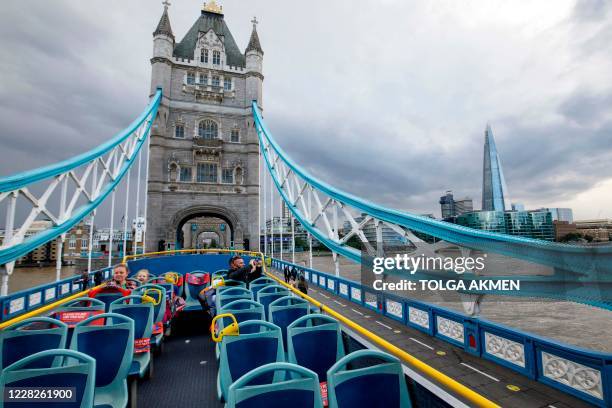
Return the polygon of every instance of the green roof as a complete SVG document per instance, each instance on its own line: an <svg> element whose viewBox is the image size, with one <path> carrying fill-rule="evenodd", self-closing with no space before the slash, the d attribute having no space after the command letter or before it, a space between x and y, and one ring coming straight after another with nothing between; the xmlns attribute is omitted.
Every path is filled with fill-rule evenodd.
<svg viewBox="0 0 612 408"><path fill-rule="evenodd" d="M202 11L201 15L184 37L175 47L174 52L174 57L193 59L197 43L199 32L207 33L211 28L221 39L224 43L227 65L245 67L245 57L239 49L235 42L231 33L224 20L223 15L219 14Z"/></svg>

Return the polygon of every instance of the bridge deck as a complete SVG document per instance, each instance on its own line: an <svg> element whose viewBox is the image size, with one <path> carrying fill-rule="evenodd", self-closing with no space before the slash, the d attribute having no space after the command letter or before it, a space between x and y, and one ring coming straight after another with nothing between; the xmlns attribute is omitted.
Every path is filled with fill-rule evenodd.
<svg viewBox="0 0 612 408"><path fill-rule="evenodd" d="M570 395L561 392L542 383L532 380L505 367L472 355L448 343L414 329L326 291L310 287L308 293L311 297L342 314L356 323L466 386L502 406L528 408L545 407L568 408L590 407L590 405ZM509 389L508 385L520 387L516 392ZM273 270L280 279L283 275L277 270Z"/></svg>

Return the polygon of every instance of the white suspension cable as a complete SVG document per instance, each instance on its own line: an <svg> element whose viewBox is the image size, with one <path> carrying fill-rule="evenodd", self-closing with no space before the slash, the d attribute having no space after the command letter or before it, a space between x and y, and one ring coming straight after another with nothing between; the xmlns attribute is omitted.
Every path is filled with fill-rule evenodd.
<svg viewBox="0 0 612 408"><path fill-rule="evenodd" d="M130 184L131 168L127 172L126 194L125 207L123 221L124 226L123 231L123 257L127 256L127 226L129 211L129 200Z"/></svg>
<svg viewBox="0 0 612 408"><path fill-rule="evenodd" d="M144 214L143 216L144 220L142 240L142 247L144 253L147 249L146 246L146 234L147 228L148 222L147 224L148 202L148 188L149 174L150 152L150 141L151 135L149 134L147 138L146 149L145 174L145 183L144 206ZM153 121L153 118L149 119Z"/></svg>

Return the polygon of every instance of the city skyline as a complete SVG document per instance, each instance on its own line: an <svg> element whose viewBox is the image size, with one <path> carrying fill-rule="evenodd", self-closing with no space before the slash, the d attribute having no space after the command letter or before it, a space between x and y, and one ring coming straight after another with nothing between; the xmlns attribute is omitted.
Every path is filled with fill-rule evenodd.
<svg viewBox="0 0 612 408"><path fill-rule="evenodd" d="M612 217L609 206L612 183L609 170L612 98L609 87L612 62L608 44L610 5L605 2L561 1L552 6L524 4L513 11L500 4L469 2L463 7L415 4L410 6L387 0L373 9L365 1L347 10L349 2L299 4L294 12L284 3L254 0L247 8L235 1L221 1L240 49L246 46L254 13L262 24L257 28L266 53L264 111L277 139L295 159L323 180L377 203L417 213L440 212L435 204L440 194L448 188L475 198L479 196L483 125L490 120L496 134L513 200L524 203L526 208L572 207L577 219ZM7 51L0 59L1 88L0 121L3 125L1 144L8 158L0 167L3 176L78 154L102 142L128 123L147 97L151 34L162 12L162 5L150 2L74 4L60 1L52 7L22 7L17 1L5 3L1 23ZM201 7L200 1L173 4L168 11L176 36L183 37ZM315 32L303 17L308 12L324 29ZM383 44L376 40L389 26L394 32ZM419 27L399 22L399 18L420 21ZM55 36L45 35L57 27L67 27ZM82 103L83 98L95 101L94 105ZM485 35L493 25L499 28Z"/></svg>

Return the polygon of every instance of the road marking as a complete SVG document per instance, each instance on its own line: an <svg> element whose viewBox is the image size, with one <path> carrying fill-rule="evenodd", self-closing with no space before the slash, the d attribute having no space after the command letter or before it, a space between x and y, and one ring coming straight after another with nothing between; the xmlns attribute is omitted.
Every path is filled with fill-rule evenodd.
<svg viewBox="0 0 612 408"><path fill-rule="evenodd" d="M363 316L365 315L361 312L351 308L352 311L362 316Z"/></svg>
<svg viewBox="0 0 612 408"><path fill-rule="evenodd" d="M394 330L394 333L398 334L402 332L399 330Z"/></svg>
<svg viewBox="0 0 612 408"><path fill-rule="evenodd" d="M460 364L468 368L485 376L497 382L501 381L500 380L486 373L467 364L463 362L460 363Z"/></svg>
<svg viewBox="0 0 612 408"><path fill-rule="evenodd" d="M313 289L311 289L311 291L317 293L317 290Z"/></svg>
<svg viewBox="0 0 612 408"><path fill-rule="evenodd" d="M330 299L330 297L322 293L320 293L320 295L327 299Z"/></svg>
<svg viewBox="0 0 612 408"><path fill-rule="evenodd" d="M365 318L369 318L372 316L366 315L365 314Z"/></svg>
<svg viewBox="0 0 612 408"><path fill-rule="evenodd" d="M512 391L517 392L521 390L519 386L509 384L509 385L506 386L506 388ZM555 407L553 406L553 408L557 408Z"/></svg>
<svg viewBox="0 0 612 408"><path fill-rule="evenodd" d="M414 338L410 337L409 339L427 348L431 350L433 350L435 349L431 346L418 340Z"/></svg>
<svg viewBox="0 0 612 408"><path fill-rule="evenodd" d="M553 405L548 405L549 408L558 408Z"/></svg>
<svg viewBox="0 0 612 408"><path fill-rule="evenodd" d="M436 354L440 356L445 356L446 354L446 352L444 351L437 351Z"/></svg>
<svg viewBox="0 0 612 408"><path fill-rule="evenodd" d="M185 344L186 342L187 344L191 342L190 341L192 340L189 339L185 340Z"/></svg>
<svg viewBox="0 0 612 408"><path fill-rule="evenodd" d="M390 330L393 330L392 327L389 326L377 320L375 322L380 325Z"/></svg>
<svg viewBox="0 0 612 408"><path fill-rule="evenodd" d="M334 300L334 302L343 307L346 307L346 305L336 300Z"/></svg>

